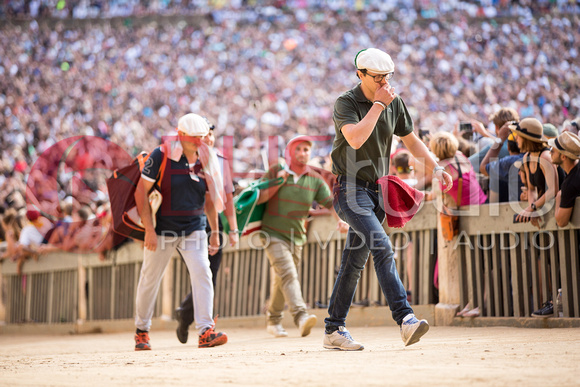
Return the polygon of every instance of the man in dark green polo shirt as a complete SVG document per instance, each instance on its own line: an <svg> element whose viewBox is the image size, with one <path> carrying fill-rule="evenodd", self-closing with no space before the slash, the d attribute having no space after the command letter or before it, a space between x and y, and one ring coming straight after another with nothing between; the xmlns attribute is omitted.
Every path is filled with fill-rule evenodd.
<svg viewBox="0 0 580 387"><path fill-rule="evenodd" d="M308 314L301 292L297 268L302 256L302 248L306 240L305 222L313 201L327 208L332 208L332 198L330 190L322 176L308 166L313 140L307 136L299 136L290 141L286 148L287 166L274 165L265 176L267 179L284 178L283 184L264 189L260 193L258 203L268 202L262 221L262 230L264 234L265 252L274 270L274 275L268 311L267 331L276 337L286 337L287 333L281 324L283 312L286 302L302 337L308 335L316 322L316 315ZM338 228L345 232L348 227L345 222L339 220Z"/></svg>
<svg viewBox="0 0 580 387"><path fill-rule="evenodd" d="M361 274L370 252L373 256L375 270L382 290L391 309L393 318L401 326L401 335L405 345L415 344L430 328L426 320L418 321L406 299L406 291L399 277L390 240L382 225L388 205L383 209L379 203L380 191L376 180L388 174L390 150L393 135L397 135L416 159L423 160L426 168L446 186L446 191L452 187L452 177L438 166L425 145L413 132L413 122L403 101L394 91L388 82L394 76L394 63L388 54L374 47L359 52L355 58L356 73L361 81L357 86L341 95L335 103L334 118L336 133L332 151L333 173L337 175L337 183L334 188L334 207L339 217L350 225L339 272L333 290L328 309L329 317L325 319L326 327L323 344L326 349L363 350L363 345L353 340L344 324Z"/></svg>

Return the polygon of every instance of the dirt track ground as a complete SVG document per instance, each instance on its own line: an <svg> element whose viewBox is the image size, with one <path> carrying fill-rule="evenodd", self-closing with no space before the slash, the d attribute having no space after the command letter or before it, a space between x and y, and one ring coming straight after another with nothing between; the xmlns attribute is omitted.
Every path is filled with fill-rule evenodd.
<svg viewBox="0 0 580 387"><path fill-rule="evenodd" d="M0 335L0 386L125 386L129 385L250 386L464 386L580 386L580 329L546 329L433 327L418 344L404 348L397 327L351 328L352 335L366 346L362 352L345 352L322 349L322 328L315 328L309 337L300 338L296 329L289 329L290 337L279 339L271 338L261 329L228 329L229 342L225 346L209 349L199 349L192 343L183 345L178 342L173 331L151 331L152 351L134 353L132 333L36 336Z"/></svg>

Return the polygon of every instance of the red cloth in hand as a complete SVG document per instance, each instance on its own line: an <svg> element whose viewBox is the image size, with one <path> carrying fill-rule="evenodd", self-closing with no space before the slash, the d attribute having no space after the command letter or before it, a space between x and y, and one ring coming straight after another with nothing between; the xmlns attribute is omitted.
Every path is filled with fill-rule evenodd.
<svg viewBox="0 0 580 387"><path fill-rule="evenodd" d="M382 196L383 196L384 209L386 213L387 221L388 226L397 228L402 227L416 214L425 195L424 193L408 185L397 176L389 175L380 178L376 181L381 187Z"/></svg>

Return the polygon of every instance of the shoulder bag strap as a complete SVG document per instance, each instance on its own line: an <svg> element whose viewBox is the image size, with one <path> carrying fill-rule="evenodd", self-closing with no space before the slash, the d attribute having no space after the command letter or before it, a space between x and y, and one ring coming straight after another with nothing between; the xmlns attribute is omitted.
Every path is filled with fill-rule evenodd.
<svg viewBox="0 0 580 387"><path fill-rule="evenodd" d="M156 182L155 184L156 184L159 190L160 190L161 186L161 184L164 174L167 161L168 157L168 151L166 148L165 143L160 146L163 157L162 155L162 163L161 163Z"/></svg>
<svg viewBox="0 0 580 387"><path fill-rule="evenodd" d="M457 168L459 176L458 180L458 184L457 197L456 204L457 208L459 208L462 200L462 190L463 180L462 173L459 160L457 156L455 156L455 160L457 164Z"/></svg>
<svg viewBox="0 0 580 387"><path fill-rule="evenodd" d="M284 181L283 177L277 177L279 178L269 179L261 179L250 184L255 188L258 189L270 188L269 187L281 185Z"/></svg>

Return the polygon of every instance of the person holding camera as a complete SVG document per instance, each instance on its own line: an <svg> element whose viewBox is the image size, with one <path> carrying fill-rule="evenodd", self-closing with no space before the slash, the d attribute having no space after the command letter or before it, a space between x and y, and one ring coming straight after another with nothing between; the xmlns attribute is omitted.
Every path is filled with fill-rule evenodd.
<svg viewBox="0 0 580 387"><path fill-rule="evenodd" d="M469 159L475 171L480 171L481 164L491 148L498 146L498 139L488 130L484 126L482 122L475 120L471 120L470 123L475 133L487 139L487 144L479 143L479 152L469 156ZM511 108L502 108L489 116L488 120L493 123L497 134L499 137L499 131L506 122L515 121L519 121L519 115L515 109ZM502 158L510 155L507 147L507 143L504 141L498 151L494 156L495 157Z"/></svg>
<svg viewBox="0 0 580 387"><path fill-rule="evenodd" d="M512 167L522 161L524 154L521 153L514 135L509 128L512 121L508 121L502 125L498 133L498 137L485 156L480 166L480 173L489 177L489 195L491 203L514 201L520 201L520 190L522 186L522 181L519 177L515 179L515 172L512 172ZM501 158L498 157L501 149L503 148L506 143L509 155Z"/></svg>

